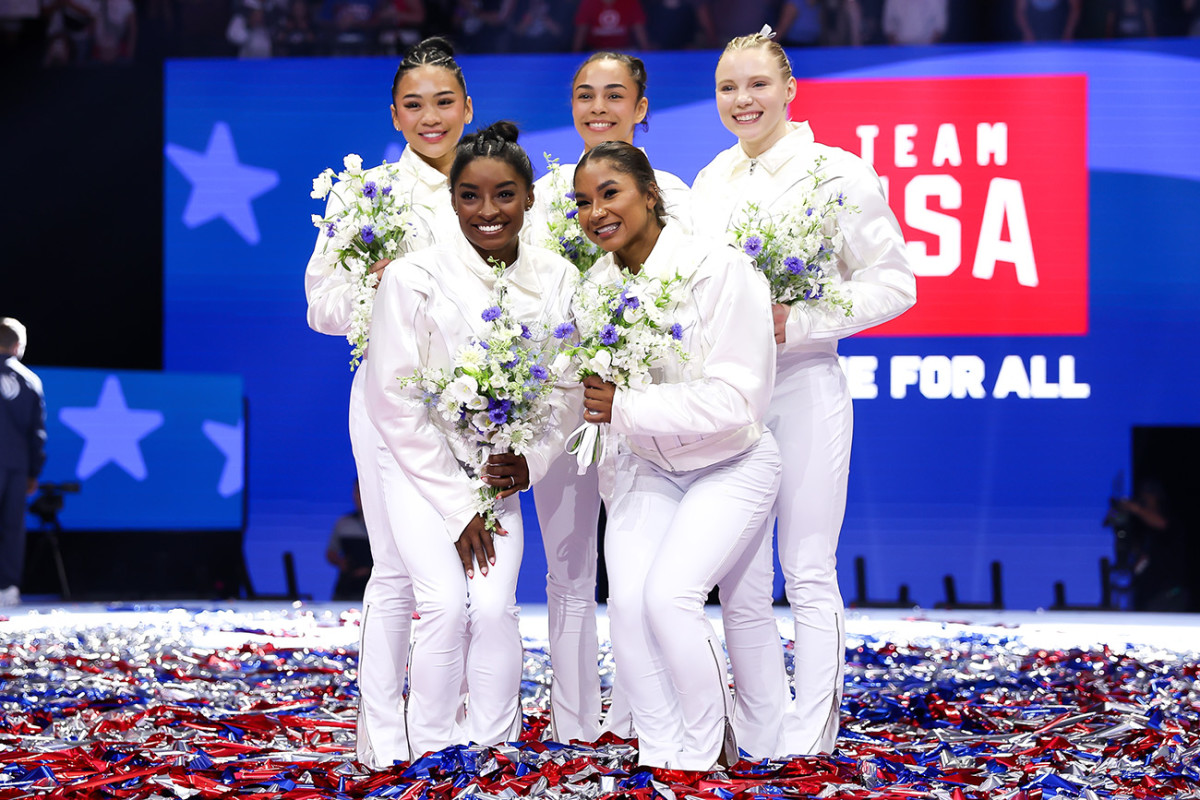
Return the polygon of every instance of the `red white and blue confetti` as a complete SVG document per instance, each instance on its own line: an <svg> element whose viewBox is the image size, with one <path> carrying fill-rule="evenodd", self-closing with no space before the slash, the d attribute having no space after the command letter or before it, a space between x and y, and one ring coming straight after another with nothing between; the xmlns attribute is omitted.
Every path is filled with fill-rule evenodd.
<svg viewBox="0 0 1200 800"><path fill-rule="evenodd" d="M1034 800L1038 798L1200 798L1200 688L1195 619L1180 617L1180 627L1122 628L1108 618L1063 625L984 625L933 621L850 617L842 732L834 755L743 762L722 771L690 773L638 768L635 742L609 737L590 744L538 741L546 723L550 666L543 636L527 638L523 692L526 722L521 741L495 747L458 746L377 772L354 762L355 668L358 614L321 607L210 609L127 608L85 611L25 611L0 620L0 800L30 797L57 800L254 797L263 800L347 800L373 797L412 800L619 798L623 800L765 800L800 797ZM607 680L612 670L607 651L601 665Z"/></svg>

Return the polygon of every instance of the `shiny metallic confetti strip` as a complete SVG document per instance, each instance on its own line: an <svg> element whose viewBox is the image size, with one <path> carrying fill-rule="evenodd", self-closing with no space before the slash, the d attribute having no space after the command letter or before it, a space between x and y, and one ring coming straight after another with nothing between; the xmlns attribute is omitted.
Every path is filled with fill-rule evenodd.
<svg viewBox="0 0 1200 800"><path fill-rule="evenodd" d="M426 800L610 797L671 800L788 797L905 798L1032 800L1036 798L1200 798L1200 671L1194 654L1155 647L1088 645L1051 649L1024 643L1019 630L946 626L887 636L850 637L842 735L835 755L741 763L728 770L700 774L637 768L636 743L610 737L590 746L537 741L545 727L551 669L544 641L527 640L522 690L526 721L522 741L498 747L456 747L378 772L353 762L357 613L298 609L248 610L126 608L93 614L41 614L0 622L0 798L285 798L292 800L375 797ZM612 658L606 647L600 662L604 683L611 686Z"/></svg>

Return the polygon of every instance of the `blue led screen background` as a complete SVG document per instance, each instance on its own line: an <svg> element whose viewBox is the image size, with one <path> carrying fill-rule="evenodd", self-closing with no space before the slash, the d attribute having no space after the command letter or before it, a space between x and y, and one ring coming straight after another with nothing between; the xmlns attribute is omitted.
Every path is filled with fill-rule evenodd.
<svg viewBox="0 0 1200 800"><path fill-rule="evenodd" d="M1200 54L1194 42L1109 45L822 50L793 54L798 78L860 81L994 76L1083 75L1086 81L1087 228L1087 326L1079 335L889 336L851 338L840 345L857 388L849 505L840 544L843 592L851 595L854 557L867 558L870 595L890 598L906 582L916 603L931 605L942 598L942 575L955 574L961 600L987 599L990 561L1003 562L1007 605L1029 609L1051 603L1053 582L1063 580L1072 602L1095 603L1099 597L1098 558L1112 553L1111 535L1099 525L1114 477L1129 465L1131 425L1200 425L1200 349L1195 342L1200 298L1191 234L1200 200ZM394 60L177 61L166 64L164 367L173 371L241 374L249 404L249 510L246 550L257 589L281 591L280 552L295 551L302 590L324 598L335 578L321 556L333 520L349 509L353 471L346 427L349 345L307 330L302 275L316 236L308 218L322 207L309 197L312 176L354 151L369 164L398 157L402 143L387 114ZM516 120L536 164L544 151L573 162L581 146L569 120L569 80L580 58L557 56L463 57L462 62L479 121ZM688 180L733 139L718 121L711 92L715 52L649 54L651 129L637 138L655 165ZM544 599L544 559L528 503L528 536L519 599ZM939 395L954 363L983 365L985 397ZM1022 374L1027 386L1087 385L1086 397L1020 397ZM1010 392L994 396L1001 374Z"/></svg>

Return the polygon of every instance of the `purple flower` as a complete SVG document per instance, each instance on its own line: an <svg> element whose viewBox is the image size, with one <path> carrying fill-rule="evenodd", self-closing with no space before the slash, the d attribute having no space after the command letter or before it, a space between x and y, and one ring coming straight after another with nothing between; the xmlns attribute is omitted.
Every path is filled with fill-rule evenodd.
<svg viewBox="0 0 1200 800"><path fill-rule="evenodd" d="M566 219L574 219L578 214L578 208L570 208L565 214Z"/></svg>
<svg viewBox="0 0 1200 800"><path fill-rule="evenodd" d="M619 334L616 328L613 324L607 324L601 329L600 336L600 343L609 346L616 344L619 339Z"/></svg>
<svg viewBox="0 0 1200 800"><path fill-rule="evenodd" d="M371 244L375 238L375 234L372 225L364 225L361 230L360 236L364 244Z"/></svg>
<svg viewBox="0 0 1200 800"><path fill-rule="evenodd" d="M814 212L814 208L810 207L808 209L807 207L806 212L805 211L806 216L811 216Z"/></svg>
<svg viewBox="0 0 1200 800"><path fill-rule="evenodd" d="M488 411L488 416L492 423L499 425L504 424L508 421L507 412L499 408Z"/></svg>
<svg viewBox="0 0 1200 800"><path fill-rule="evenodd" d="M485 341L479 341L478 343L481 348L486 350L490 350L490 345Z"/></svg>
<svg viewBox="0 0 1200 800"><path fill-rule="evenodd" d="M484 321L493 321L499 318L503 311L497 306L493 306L483 311L481 316Z"/></svg>
<svg viewBox="0 0 1200 800"><path fill-rule="evenodd" d="M507 362L502 363L501 367L506 370L512 370L517 366L519 362L519 358L515 358Z"/></svg>
<svg viewBox="0 0 1200 800"><path fill-rule="evenodd" d="M530 366L530 375L538 381L545 381L548 377L548 371L542 366L538 364L534 364Z"/></svg>
<svg viewBox="0 0 1200 800"><path fill-rule="evenodd" d="M564 197L569 200L576 200L576 195L574 191L569 191L565 193Z"/></svg>
<svg viewBox="0 0 1200 800"><path fill-rule="evenodd" d="M823 295L823 288L818 284L807 290L805 294L805 299L810 300L819 300Z"/></svg>
<svg viewBox="0 0 1200 800"><path fill-rule="evenodd" d="M682 335L683 333L681 325L679 323L675 323L670 326L669 331L672 337L677 341L682 339Z"/></svg>
<svg viewBox="0 0 1200 800"><path fill-rule="evenodd" d="M555 327L552 335L557 339L563 339L573 334L575 330L574 324L564 322Z"/></svg>
<svg viewBox="0 0 1200 800"><path fill-rule="evenodd" d="M379 193L376 184L372 181L366 181L363 186L363 196L369 199L375 199Z"/></svg>
<svg viewBox="0 0 1200 800"><path fill-rule="evenodd" d="M838 196L836 200L837 204L840 206L844 205L844 193L839 192Z"/></svg>
<svg viewBox="0 0 1200 800"><path fill-rule="evenodd" d="M392 191L392 186L387 184L380 192L385 196L390 195Z"/></svg>
<svg viewBox="0 0 1200 800"><path fill-rule="evenodd" d="M623 290L620 297L621 301L621 307L619 310L623 311L626 308L631 308L636 309L640 307L640 301L636 296L632 297L628 296L624 290Z"/></svg>
<svg viewBox="0 0 1200 800"><path fill-rule="evenodd" d="M794 275L799 274L804 270L804 264L800 259L794 256L790 256L784 259L784 265L788 272Z"/></svg>
<svg viewBox="0 0 1200 800"><path fill-rule="evenodd" d="M763 240L757 236L751 236L746 239L743 246L744 252L752 257L757 257L761 252L763 248Z"/></svg>
<svg viewBox="0 0 1200 800"><path fill-rule="evenodd" d="M336 223L331 222L326 225L325 231L325 235L330 238L334 237L336 232Z"/></svg>
<svg viewBox="0 0 1200 800"><path fill-rule="evenodd" d="M521 337L525 339L531 339L532 335L530 329L526 325L522 324L521 327Z"/></svg>

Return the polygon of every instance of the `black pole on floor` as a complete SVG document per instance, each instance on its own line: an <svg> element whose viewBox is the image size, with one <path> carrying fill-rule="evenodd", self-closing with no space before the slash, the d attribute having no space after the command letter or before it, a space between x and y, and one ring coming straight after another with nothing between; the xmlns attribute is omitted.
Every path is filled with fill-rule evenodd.
<svg viewBox="0 0 1200 800"><path fill-rule="evenodd" d="M295 600L299 599L298 583L296 573L294 556L291 551L285 551L282 556L285 575L287 597L291 600Z"/></svg>
<svg viewBox="0 0 1200 800"><path fill-rule="evenodd" d="M992 607L996 609L1004 609L1002 578L1002 566L999 560L991 562L992 600Z"/></svg>
<svg viewBox="0 0 1200 800"><path fill-rule="evenodd" d="M946 607L950 608L958 605L957 595L954 577L948 574L944 576L945 602Z"/></svg>
<svg viewBox="0 0 1200 800"><path fill-rule="evenodd" d="M1054 603L1053 607L1057 609L1062 609L1066 607L1065 592L1065 584L1061 581L1054 582Z"/></svg>
<svg viewBox="0 0 1200 800"><path fill-rule="evenodd" d="M901 584L899 588L898 604L905 607L911 607L912 603L910 597L910 592L908 584Z"/></svg>
<svg viewBox="0 0 1200 800"><path fill-rule="evenodd" d="M865 558L861 556L857 556L854 562L856 594L856 604L861 607L866 605L867 601L866 581Z"/></svg>
<svg viewBox="0 0 1200 800"><path fill-rule="evenodd" d="M1100 606L1104 609L1109 609L1113 608L1112 601L1111 569L1111 561L1106 557L1102 557L1099 562L1100 566L1100 575L1101 583Z"/></svg>

